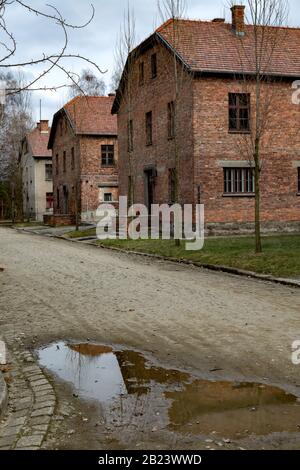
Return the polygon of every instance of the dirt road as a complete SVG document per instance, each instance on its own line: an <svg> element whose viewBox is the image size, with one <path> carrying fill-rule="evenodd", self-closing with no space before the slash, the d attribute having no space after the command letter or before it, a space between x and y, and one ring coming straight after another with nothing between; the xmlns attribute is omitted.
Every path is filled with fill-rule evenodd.
<svg viewBox="0 0 300 470"><path fill-rule="evenodd" d="M291 363L291 344L300 338L300 290L164 262L112 252L83 245L18 233L10 229L0 228L0 266L5 269L0 275L0 331L10 326L18 334L23 333L26 347L41 346L56 340L74 339L81 340L88 339L106 344L121 345L149 353L162 364L192 372L196 376L217 380L268 382L300 396L300 367Z"/></svg>

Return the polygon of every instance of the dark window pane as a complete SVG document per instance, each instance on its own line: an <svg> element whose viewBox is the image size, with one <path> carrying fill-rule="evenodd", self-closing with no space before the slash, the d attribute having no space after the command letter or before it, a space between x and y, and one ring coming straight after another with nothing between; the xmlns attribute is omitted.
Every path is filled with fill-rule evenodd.
<svg viewBox="0 0 300 470"><path fill-rule="evenodd" d="M154 53L151 57L151 72L152 78L155 78L157 75L157 55L155 54Z"/></svg>
<svg viewBox="0 0 300 470"><path fill-rule="evenodd" d="M231 131L244 132L248 132L250 129L250 94L237 94L229 93L229 130Z"/></svg>
<svg viewBox="0 0 300 470"><path fill-rule="evenodd" d="M114 146L112 145L102 145L101 148L101 158L102 166L113 166L114 164Z"/></svg>
<svg viewBox="0 0 300 470"><path fill-rule="evenodd" d="M144 84L144 62L143 62L139 64L139 84L142 85Z"/></svg>
<svg viewBox="0 0 300 470"><path fill-rule="evenodd" d="M254 194L254 178L253 169L249 168L224 168L224 190L225 194Z"/></svg>
<svg viewBox="0 0 300 470"><path fill-rule="evenodd" d="M147 114L146 112L146 145L152 145L152 112L148 112Z"/></svg>

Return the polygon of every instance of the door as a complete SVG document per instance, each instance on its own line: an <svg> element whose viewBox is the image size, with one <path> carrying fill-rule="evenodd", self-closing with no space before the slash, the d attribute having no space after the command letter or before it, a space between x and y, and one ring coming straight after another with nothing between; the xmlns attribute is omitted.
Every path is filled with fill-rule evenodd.
<svg viewBox="0 0 300 470"><path fill-rule="evenodd" d="M64 213L65 215L69 213L69 194L68 187L64 185L63 188L63 207Z"/></svg>
<svg viewBox="0 0 300 470"><path fill-rule="evenodd" d="M153 169L148 169L150 170L145 170L145 203L148 208L149 214L150 215L152 211L151 212L151 207L154 203L154 196L155 176L155 170Z"/></svg>

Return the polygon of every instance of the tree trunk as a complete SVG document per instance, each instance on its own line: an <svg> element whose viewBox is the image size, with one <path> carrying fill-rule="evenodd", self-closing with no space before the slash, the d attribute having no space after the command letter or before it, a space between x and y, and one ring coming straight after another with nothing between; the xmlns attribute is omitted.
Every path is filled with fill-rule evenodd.
<svg viewBox="0 0 300 470"><path fill-rule="evenodd" d="M256 138L255 145L255 152L254 156L255 166L255 249L257 254L263 253L262 252L261 230L260 209L260 175L261 171L260 164L260 145L259 138Z"/></svg>
<svg viewBox="0 0 300 470"><path fill-rule="evenodd" d="M79 199L78 188L78 183L76 180L75 189L75 216L76 230L78 233L79 229L79 204L78 197Z"/></svg>

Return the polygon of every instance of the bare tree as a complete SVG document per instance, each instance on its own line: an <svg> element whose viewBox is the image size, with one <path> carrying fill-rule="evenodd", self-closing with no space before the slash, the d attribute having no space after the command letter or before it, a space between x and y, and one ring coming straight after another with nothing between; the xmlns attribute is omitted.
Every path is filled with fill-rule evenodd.
<svg viewBox="0 0 300 470"><path fill-rule="evenodd" d="M250 125L247 133L240 138L240 150L246 156L254 170L255 200L255 247L256 253L262 253L261 222L261 173L263 165L263 156L268 144L272 138L270 126L270 118L274 110L272 104L276 90L275 82L279 79L274 77L274 61L278 46L282 48L285 41L286 33L284 29L279 27L285 26L288 15L288 0L246 0L247 11L246 21L251 27L247 28L246 34L251 36L253 46L251 49L244 46L244 39L242 35L237 47L243 71L241 83L242 89L250 96L252 91L254 96L251 105ZM232 8L235 2L230 2Z"/></svg>
<svg viewBox="0 0 300 470"><path fill-rule="evenodd" d="M80 87L77 76L72 71L68 70L64 64L64 59L76 59L84 61L96 69L99 74L104 73L95 62L81 55L68 52L69 38L69 32L72 30L78 30L86 27L92 22L95 12L93 5L89 19L84 23L80 25L71 24L65 19L57 8L53 5L47 5L48 10L44 10L35 8L25 1L19 0L0 0L0 29L1 33L0 52L0 71L11 70L16 70L21 66L26 73L31 68L35 66L44 66L44 69L34 78L23 83L22 89L7 89L7 94L12 94L17 93L23 90L55 90L72 85L76 85ZM13 59L17 52L20 56L25 56L25 52L19 50L15 32L10 30L7 24L7 16L15 7L19 7L23 12L24 24L26 21L26 15L34 15L38 20L43 19L56 26L62 32L62 43L60 49L55 53L47 53L41 48L40 54L30 60L19 61L14 61ZM53 69L58 69L63 72L68 82L57 86L50 85L46 86L41 86L41 80L45 78Z"/></svg>
<svg viewBox="0 0 300 470"><path fill-rule="evenodd" d="M118 85L119 93L123 103L122 112L126 113L128 125L128 146L127 151L128 173L128 193L129 197L128 204L130 207L135 201L135 179L136 181L135 164L133 154L133 111L134 85L135 63L137 52L135 48L136 42L135 13L128 3L120 29L119 37L117 43L115 53L115 68L113 77L114 81L114 86Z"/></svg>
<svg viewBox="0 0 300 470"><path fill-rule="evenodd" d="M104 96L106 91L106 86L104 80L96 76L92 70L88 69L83 69L76 84L71 85L70 90L70 97L72 98L79 95L96 96Z"/></svg>
<svg viewBox="0 0 300 470"><path fill-rule="evenodd" d="M5 105L1 107L0 122L0 180L5 188L5 196L6 208L8 204L10 208L9 211L12 219L21 218L23 209L22 198L22 179L20 169L18 163L18 158L20 142L33 126L33 122L31 112L31 100L30 94L26 93L11 94L7 97ZM4 74L0 74L0 79L8 88L21 89L24 85L24 76L19 73L15 76L10 72ZM4 206L4 200L1 205Z"/></svg>

